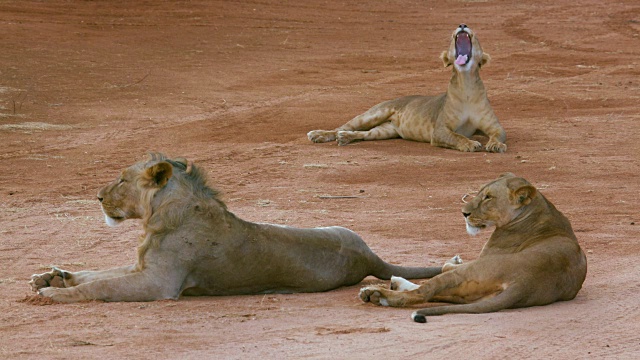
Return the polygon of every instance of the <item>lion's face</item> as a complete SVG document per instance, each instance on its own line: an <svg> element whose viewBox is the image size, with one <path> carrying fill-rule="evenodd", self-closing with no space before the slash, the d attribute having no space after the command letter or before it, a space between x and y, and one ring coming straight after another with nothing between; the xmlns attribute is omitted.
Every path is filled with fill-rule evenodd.
<svg viewBox="0 0 640 360"><path fill-rule="evenodd" d="M466 223L467 232L471 235L475 235L481 230L491 226L501 227L509 223L516 218L531 201L536 194L536 189L524 179L509 173L504 175L484 186L479 192L477 196L470 201L462 210Z"/></svg>
<svg viewBox="0 0 640 360"><path fill-rule="evenodd" d="M116 180L102 188L98 193L98 198L101 204L106 223L110 226L115 226L127 219L133 219L142 218L145 213L145 204L148 204L150 198L144 196L165 186L172 174L172 167L168 162L145 163L141 162L133 165L123 171L120 176Z"/></svg>
<svg viewBox="0 0 640 360"><path fill-rule="evenodd" d="M449 48L448 50L443 52L441 56L445 67L452 65L460 72L469 71L474 68L484 66L490 59L489 55L484 53L474 32L463 23L453 32Z"/></svg>

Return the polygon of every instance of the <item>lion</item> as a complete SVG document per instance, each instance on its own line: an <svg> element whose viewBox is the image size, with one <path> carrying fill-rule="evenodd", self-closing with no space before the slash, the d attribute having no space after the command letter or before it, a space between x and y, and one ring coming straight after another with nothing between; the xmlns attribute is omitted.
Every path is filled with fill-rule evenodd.
<svg viewBox="0 0 640 360"><path fill-rule="evenodd" d="M558 301L572 300L581 288L587 272L587 260L578 242L568 219L532 185L523 178L507 173L481 188L477 196L462 209L468 234L474 235L489 226L495 226L495 230L475 261L464 263L456 257L443 267L441 274L418 285L400 278L391 278L391 290L380 286L368 286L361 289L359 296L362 301L385 306L404 306L430 302L445 302L454 304L431 307L415 311L411 316L414 321L424 323L427 316L454 313L486 313L506 309L545 305Z"/></svg>
<svg viewBox="0 0 640 360"><path fill-rule="evenodd" d="M208 186L204 171L182 158L170 160L161 154L151 154L149 159L126 168L117 179L100 190L98 196L107 225L115 226L129 219L141 219L144 232L140 238L136 264L100 271L86 271L72 272L54 268L50 272L33 275L30 283L33 290L58 302L75 302L84 300L121 301L151 301L165 299L177 299L181 296L316 292L328 291L343 286L355 285L369 275L388 280L393 275L416 279L429 278L441 273L441 267L404 267L390 264L380 259L354 231L338 226L307 229L244 221L229 211L216 190Z"/></svg>
<svg viewBox="0 0 640 360"><path fill-rule="evenodd" d="M490 55L483 52L478 39L474 32L463 23L453 33L449 48L440 55L445 67L452 66L452 76L446 93L435 96L407 96L380 103L335 130L311 130L307 135L312 142L321 143L337 140L339 145L345 145L358 140L380 140L397 138L430 143L434 146L455 149L465 152L481 151L482 143L468 138L475 134L485 134L489 139L484 149L490 152L505 152L508 146L505 144L506 134L493 111L488 99L485 88L479 74L479 69L490 61Z"/></svg>

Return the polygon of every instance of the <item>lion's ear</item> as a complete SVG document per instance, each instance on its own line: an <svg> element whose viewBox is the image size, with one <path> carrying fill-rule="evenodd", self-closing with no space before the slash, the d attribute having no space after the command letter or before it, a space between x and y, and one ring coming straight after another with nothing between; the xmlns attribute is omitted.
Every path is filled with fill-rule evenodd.
<svg viewBox="0 0 640 360"><path fill-rule="evenodd" d="M447 51L443 51L440 56L440 58L443 62L444 66L447 67L451 65L452 65L452 61L450 60L448 56L448 52Z"/></svg>
<svg viewBox="0 0 640 360"><path fill-rule="evenodd" d="M483 53L482 57L480 61L479 66L480 67L484 66L490 62L491 58L489 54L487 53Z"/></svg>
<svg viewBox="0 0 640 360"><path fill-rule="evenodd" d="M511 203L519 207L528 205L532 201L535 196L537 192L536 188L533 186L526 180L522 178L515 177L507 180L507 185L511 192L510 197Z"/></svg>
<svg viewBox="0 0 640 360"><path fill-rule="evenodd" d="M506 172L501 174L500 174L498 178L512 177L516 177L516 175L510 172Z"/></svg>
<svg viewBox="0 0 640 360"><path fill-rule="evenodd" d="M537 190L533 186L529 185L526 185L521 187L514 192L514 195L516 202L522 206L526 206L527 205L532 201L536 194Z"/></svg>
<svg viewBox="0 0 640 360"><path fill-rule="evenodd" d="M161 188L165 186L172 175L173 169L170 163L164 161L153 165L144 170L144 178L148 181L146 185L150 187L154 187Z"/></svg>

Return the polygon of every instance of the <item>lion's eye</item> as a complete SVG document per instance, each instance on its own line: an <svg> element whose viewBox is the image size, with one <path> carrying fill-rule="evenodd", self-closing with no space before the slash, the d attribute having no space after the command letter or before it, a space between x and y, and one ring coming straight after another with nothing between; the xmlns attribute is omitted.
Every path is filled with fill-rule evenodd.
<svg viewBox="0 0 640 360"><path fill-rule="evenodd" d="M485 195L484 196L482 200L485 201L492 199L492 196L487 194Z"/></svg>
<svg viewBox="0 0 640 360"><path fill-rule="evenodd" d="M121 184L125 182L125 179L124 178L120 178L118 182L118 184Z"/></svg>

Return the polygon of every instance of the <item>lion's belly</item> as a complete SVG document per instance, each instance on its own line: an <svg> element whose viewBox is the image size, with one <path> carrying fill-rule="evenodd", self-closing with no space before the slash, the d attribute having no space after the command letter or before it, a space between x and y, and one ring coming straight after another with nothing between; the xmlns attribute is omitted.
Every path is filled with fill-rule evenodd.
<svg viewBox="0 0 640 360"><path fill-rule="evenodd" d="M438 115L442 110L445 99L445 93L438 96L414 96L401 108L397 109L390 119L395 126L398 133L403 139L424 142L430 142L432 137Z"/></svg>
<svg viewBox="0 0 640 360"><path fill-rule="evenodd" d="M431 142L433 131L433 124L427 121L414 121L412 122L400 122L400 126L396 125L396 129L400 137L407 140L417 141L424 142Z"/></svg>
<svg viewBox="0 0 640 360"><path fill-rule="evenodd" d="M269 293L315 292L334 289L341 286L354 284L362 280L369 272L371 251L359 236L347 229L339 228L302 229L264 224L252 224L255 228L243 234L243 238L233 239L216 253L215 257L203 257L199 262L199 266L190 275L183 288L184 295L225 295Z"/></svg>

